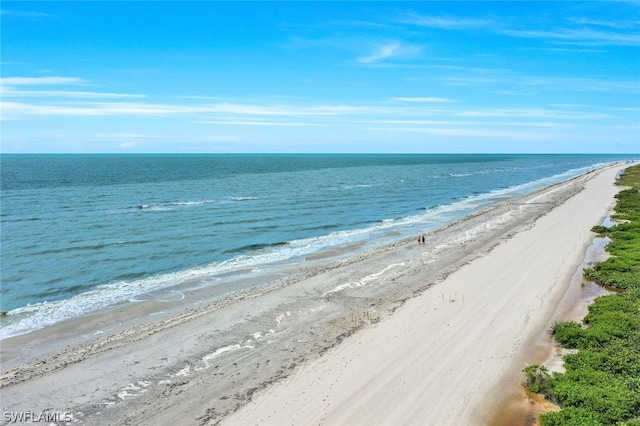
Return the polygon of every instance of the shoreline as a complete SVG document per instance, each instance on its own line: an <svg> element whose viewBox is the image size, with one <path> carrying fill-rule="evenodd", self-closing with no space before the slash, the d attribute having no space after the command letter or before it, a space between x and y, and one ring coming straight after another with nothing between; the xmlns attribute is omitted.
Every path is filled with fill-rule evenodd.
<svg viewBox="0 0 640 426"><path fill-rule="evenodd" d="M263 400L262 390L289 383L291 373L297 377L317 364L326 363L328 358L364 334L372 333L391 321L417 299L423 298L476 260L489 257L506 242L532 228L552 210L582 192L582 187L601 174L613 174L617 165L584 174L569 180L488 208L447 226L426 234L427 245L417 246L413 238L312 269L212 304L193 304L205 298L207 289L197 289L185 295L184 302L159 314L154 309L162 302L147 302L49 327L40 333L36 332L3 340L1 385L3 393L3 409L34 411L52 407L72 412L75 420L88 424L134 421L178 421L186 419L203 424L215 423L238 410L259 395ZM82 324L87 332L101 330L105 324L119 324L104 335L78 336L78 324ZM458 293L451 291L454 301L443 306L460 306ZM32 346L30 354L23 351Z"/></svg>
<svg viewBox="0 0 640 426"><path fill-rule="evenodd" d="M54 334L56 342L68 334L71 341L65 342L65 346L83 343L82 340L93 340L87 333L106 333L93 327L93 322L108 323L111 318L125 323L110 329L106 332L113 335L136 325L140 320L140 312L145 315L176 316L184 310L213 310L236 302L245 298L253 298L335 269L360 262L406 245L416 244L412 236L394 242L376 247L334 260L322 261L334 257L333 251L342 252L340 248L331 250L326 254L321 252L309 256L306 264L296 264L283 267L276 272L266 273L262 275L245 277L246 273L241 272L231 273L231 279L220 285L200 287L191 283L180 284L151 292L150 294L161 292L177 292L182 295L181 299L172 301L155 299L123 302L100 310L54 323L38 329L0 339L6 346L0 353L0 373L17 365L13 360L18 356L11 356L15 351L9 350L10 354L6 354L6 347L22 346L26 342L34 340L40 342L47 339L47 335ZM488 214L495 209L503 208L507 205L517 205L523 200L531 198L594 172L589 171L564 181L555 183L527 194L511 198L500 203L492 205L440 227L426 230L424 236L441 234L452 228L460 228L470 221ZM52 346L47 352L28 354L17 360L21 363L57 350L52 338L45 343ZM245 283L241 290L234 290L237 282ZM165 309L159 309L163 302L167 304ZM365 243L356 243L359 248ZM191 300L183 301L188 295Z"/></svg>
<svg viewBox="0 0 640 426"><path fill-rule="evenodd" d="M379 248L412 238L426 231L430 232L465 219L507 200L512 200L569 179L581 169L583 174L597 165L568 170L562 173L525 183L516 184L487 192L452 199L452 203L432 206L417 215L394 219L387 219L373 223L371 227L349 230L356 233L374 232L365 238L361 236L353 242L335 246L328 246L305 255L299 254L284 260L273 260L266 263L246 264L236 258L150 276L128 282L104 284L60 300L44 301L10 310L0 317L0 340L28 333L77 317L86 317L119 308L123 305L151 297L155 300L163 301L168 292L183 298L182 290L191 290L206 286L211 294L218 288L224 289L217 292L218 300L238 291L247 291L257 285L265 285L293 272L312 269L314 264L325 264L334 260L343 260L360 255L369 255ZM378 228L386 222L397 223L388 229ZM521 194L524 189L539 188L534 191ZM232 261L229 265L222 267L228 261ZM207 293L208 301L213 297Z"/></svg>

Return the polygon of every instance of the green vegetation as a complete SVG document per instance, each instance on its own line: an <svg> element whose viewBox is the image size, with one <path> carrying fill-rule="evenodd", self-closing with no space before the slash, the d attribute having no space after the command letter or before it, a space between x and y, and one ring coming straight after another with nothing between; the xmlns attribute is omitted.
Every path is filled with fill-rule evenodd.
<svg viewBox="0 0 640 426"><path fill-rule="evenodd" d="M609 237L612 241L607 245L607 250L612 257L584 271L585 277L601 284L621 289L640 288L640 192L640 167L628 167L618 184L631 187L622 191L616 195L617 202L613 219L622 222L610 228L602 226L596 226L591 230L601 235Z"/></svg>
<svg viewBox="0 0 640 426"><path fill-rule="evenodd" d="M622 222L612 227L596 226L591 230L612 239L606 249L612 257L584 271L586 277L600 284L625 291L618 294L609 295L598 298L589 308L589 312L580 325L577 321L554 324L553 331L556 341L567 348L577 349L576 353L564 357L566 372L550 374L544 366L532 365L523 370L526 376L525 386L533 392L540 393L562 408L559 412L546 413L540 416L542 426L593 425L640 426L640 166L628 168L618 183L632 188L623 190L616 196L617 202L613 219Z"/></svg>

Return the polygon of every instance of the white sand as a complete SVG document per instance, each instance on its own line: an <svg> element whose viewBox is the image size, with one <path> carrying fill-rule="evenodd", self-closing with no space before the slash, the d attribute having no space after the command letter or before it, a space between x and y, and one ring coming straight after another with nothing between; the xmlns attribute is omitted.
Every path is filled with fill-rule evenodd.
<svg viewBox="0 0 640 426"><path fill-rule="evenodd" d="M488 254L459 269L443 282L430 288L420 296L410 300L393 315L375 326L364 330L331 351L324 357L299 369L294 375L255 397L253 401L226 421L227 425L273 424L322 424L377 425L404 424L436 425L487 424L492 398L500 395L501 379L518 374L523 365L526 345L539 334L546 325L593 236L587 230L602 220L611 206L616 189L612 184L617 169L608 169L586 183L586 189L538 220L533 226L499 245Z"/></svg>

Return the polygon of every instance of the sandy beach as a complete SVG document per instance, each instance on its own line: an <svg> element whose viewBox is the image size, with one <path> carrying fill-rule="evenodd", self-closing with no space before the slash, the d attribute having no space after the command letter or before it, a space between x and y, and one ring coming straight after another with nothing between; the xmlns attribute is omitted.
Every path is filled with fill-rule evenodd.
<svg viewBox="0 0 640 426"><path fill-rule="evenodd" d="M546 328L595 235L588 230L607 216L614 203L616 173L622 165L596 171L495 206L446 227L427 233L424 246L412 239L339 261L312 260L309 266L279 273L270 284L220 299L218 290L203 288L186 292L181 300L166 296L51 326L46 329L1 341L0 386L3 422L9 422L7 413L60 413L61 418L83 424L93 424L360 425L473 425L488 424L499 400L524 367L536 341Z"/></svg>

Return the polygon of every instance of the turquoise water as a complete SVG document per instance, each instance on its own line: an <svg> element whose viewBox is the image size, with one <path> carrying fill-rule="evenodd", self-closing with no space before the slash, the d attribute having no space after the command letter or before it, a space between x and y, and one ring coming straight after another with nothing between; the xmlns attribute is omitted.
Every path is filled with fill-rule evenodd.
<svg viewBox="0 0 640 426"><path fill-rule="evenodd" d="M365 249L405 238L453 221L508 197L523 194L613 161L631 159L625 156L529 155L2 155L1 266L1 311L9 312L0 329L0 337L22 333L68 318L131 300L141 294L195 280L202 285L216 285L220 276L240 271L259 273L275 265L303 263L308 256L345 246L358 245Z"/></svg>

